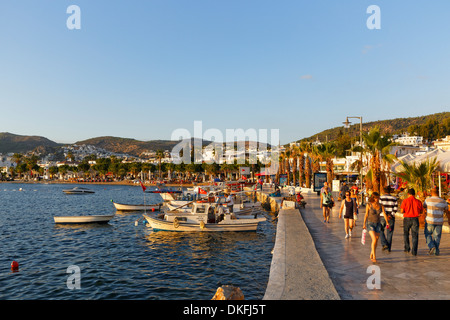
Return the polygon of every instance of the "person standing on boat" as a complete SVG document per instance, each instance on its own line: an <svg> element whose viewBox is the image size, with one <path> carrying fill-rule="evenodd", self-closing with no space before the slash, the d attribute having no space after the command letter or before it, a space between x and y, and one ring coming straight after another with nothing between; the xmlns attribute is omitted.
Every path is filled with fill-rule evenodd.
<svg viewBox="0 0 450 320"><path fill-rule="evenodd" d="M231 214L233 212L234 200L232 195L230 194L226 194L227 198L226 200L227 206L228 209Z"/></svg>
<svg viewBox="0 0 450 320"><path fill-rule="evenodd" d="M220 221L224 220L224 209L222 205L218 205L217 211L216 222L217 223L222 222Z"/></svg>

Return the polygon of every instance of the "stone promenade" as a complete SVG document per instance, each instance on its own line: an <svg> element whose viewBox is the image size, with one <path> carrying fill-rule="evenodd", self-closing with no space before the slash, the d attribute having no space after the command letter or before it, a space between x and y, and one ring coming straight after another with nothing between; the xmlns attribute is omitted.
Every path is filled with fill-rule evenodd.
<svg viewBox="0 0 450 320"><path fill-rule="evenodd" d="M315 246L332 281L341 299L386 300L434 299L432 300L450 299L450 234L446 233L442 234L439 256L428 256L428 248L426 244L423 229L419 229L419 236L418 255L414 256L404 252L403 227L403 220L397 216L394 232L393 243L391 252L382 251L380 242L377 249L377 263L372 263L369 257L371 240L368 235L365 246L361 244L362 225L365 208L360 208L359 216L351 238L345 239L344 221L338 217L339 211L339 204L333 208L329 224L324 223L319 197L315 195L306 195L307 206L302 211L301 215L307 226L314 241ZM368 267L374 265L380 267L381 289L368 289L366 282L371 275L367 271Z"/></svg>

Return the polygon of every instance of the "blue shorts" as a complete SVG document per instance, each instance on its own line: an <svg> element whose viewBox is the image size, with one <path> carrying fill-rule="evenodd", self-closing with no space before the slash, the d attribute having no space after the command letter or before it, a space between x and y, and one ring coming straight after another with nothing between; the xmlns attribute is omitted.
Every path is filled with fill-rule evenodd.
<svg viewBox="0 0 450 320"><path fill-rule="evenodd" d="M373 231L377 233L380 233L381 231L381 224L380 222L376 223L372 222L367 222L367 230L369 231Z"/></svg>

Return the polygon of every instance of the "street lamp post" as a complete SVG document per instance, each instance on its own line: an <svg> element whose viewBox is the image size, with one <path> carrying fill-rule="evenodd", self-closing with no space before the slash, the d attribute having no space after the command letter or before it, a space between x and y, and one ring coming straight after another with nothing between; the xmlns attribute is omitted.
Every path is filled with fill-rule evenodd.
<svg viewBox="0 0 450 320"><path fill-rule="evenodd" d="M361 191L362 189L362 177L363 179L362 172L362 116L360 117L346 117L346 121L344 123L343 121L344 127L345 128L350 128L351 121L350 123L349 118L355 118L360 120L360 179ZM363 196L361 192L361 200L360 204L362 204L362 202Z"/></svg>

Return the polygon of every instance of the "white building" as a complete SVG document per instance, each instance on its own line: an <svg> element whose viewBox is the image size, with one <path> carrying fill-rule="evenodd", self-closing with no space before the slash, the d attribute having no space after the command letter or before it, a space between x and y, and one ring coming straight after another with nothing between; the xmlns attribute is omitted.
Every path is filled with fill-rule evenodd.
<svg viewBox="0 0 450 320"><path fill-rule="evenodd" d="M422 145L424 142L423 137L419 136L411 136L407 133L405 133L401 135L394 135L393 138L394 142L401 144L401 145L418 146Z"/></svg>
<svg viewBox="0 0 450 320"><path fill-rule="evenodd" d="M445 138L437 140L434 142L434 146L439 149L441 149L445 151L450 151L450 136L446 136Z"/></svg>

